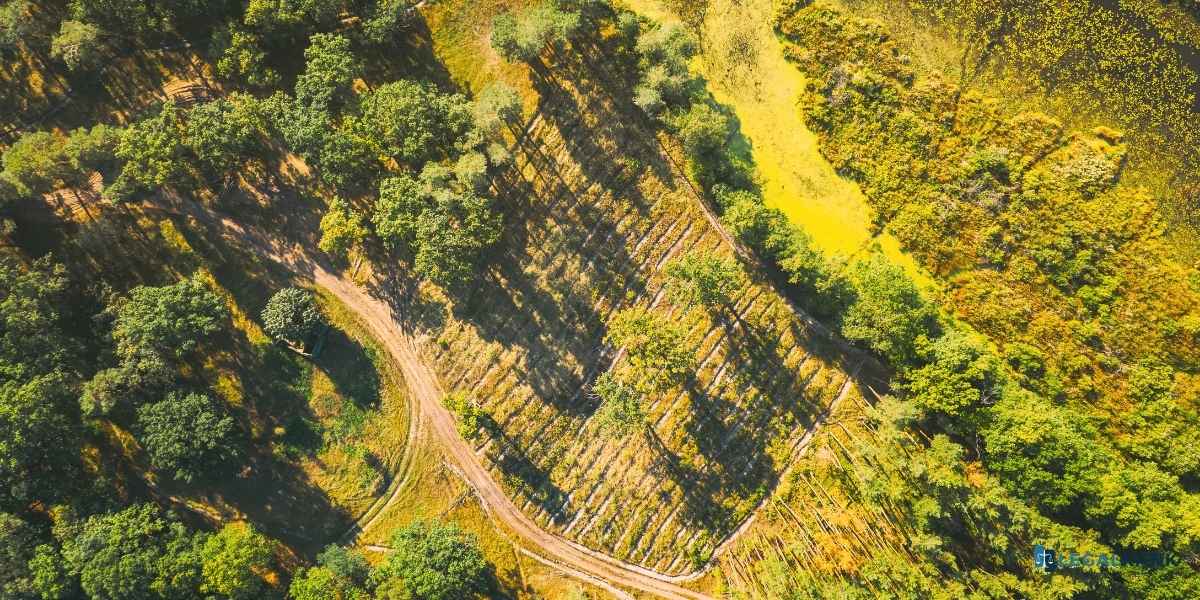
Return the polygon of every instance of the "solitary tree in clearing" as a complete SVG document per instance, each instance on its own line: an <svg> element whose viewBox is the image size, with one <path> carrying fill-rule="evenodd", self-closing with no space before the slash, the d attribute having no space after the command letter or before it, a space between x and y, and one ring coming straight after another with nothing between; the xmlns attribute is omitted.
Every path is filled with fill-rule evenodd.
<svg viewBox="0 0 1200 600"><path fill-rule="evenodd" d="M738 264L731 258L723 257L711 252L684 255L666 265L665 271L670 280L668 284L672 296L679 302L690 306L697 303L709 308L715 308L731 304L733 293L742 285L743 273Z"/></svg>
<svg viewBox="0 0 1200 600"><path fill-rule="evenodd" d="M271 297L261 315L265 331L273 337L301 345L318 331L325 323L325 319L318 309L312 291L291 287L279 291Z"/></svg>
<svg viewBox="0 0 1200 600"><path fill-rule="evenodd" d="M695 362L694 352L686 345L686 331L678 324L645 308L628 308L617 313L609 320L606 340L612 345L624 348L627 354L630 380L636 388L645 393L661 391L680 383L694 370Z"/></svg>
<svg viewBox="0 0 1200 600"><path fill-rule="evenodd" d="M622 438L631 434L640 428L647 426L646 416L642 405L643 397L634 387L624 382L611 372L606 372L598 377L592 387L592 393L599 399L601 403L594 416L601 432L608 436Z"/></svg>

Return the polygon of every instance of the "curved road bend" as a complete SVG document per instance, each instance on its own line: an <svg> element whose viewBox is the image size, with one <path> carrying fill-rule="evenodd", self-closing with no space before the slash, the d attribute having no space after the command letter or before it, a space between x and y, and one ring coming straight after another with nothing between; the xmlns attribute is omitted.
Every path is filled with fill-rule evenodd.
<svg viewBox="0 0 1200 600"><path fill-rule="evenodd" d="M225 235L243 243L260 256L277 263L327 289L362 319L390 353L399 366L422 416L489 511L519 537L526 546L561 566L616 584L671 600L716 600L710 596L685 588L673 582L682 578L663 575L642 567L615 559L545 531L517 508L492 478L472 449L459 435L454 418L441 402L444 393L436 376L420 357L414 340L395 320L392 307L347 278L331 271L299 245L285 245L189 201L165 210L186 215L222 230ZM151 206L162 211L163 206Z"/></svg>

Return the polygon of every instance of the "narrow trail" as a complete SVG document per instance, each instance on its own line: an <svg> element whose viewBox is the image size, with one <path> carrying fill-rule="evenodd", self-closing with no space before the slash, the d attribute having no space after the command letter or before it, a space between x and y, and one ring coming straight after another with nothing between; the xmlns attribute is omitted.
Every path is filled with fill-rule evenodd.
<svg viewBox="0 0 1200 600"><path fill-rule="evenodd" d="M384 346L400 368L422 423L441 443L450 460L459 467L461 474L474 490L487 511L516 535L526 547L524 552L536 554L567 572L576 572L611 583L672 600L715 600L711 596L685 588L677 583L682 578L666 576L636 565L625 563L545 531L517 508L492 478L472 449L459 435L454 417L441 403L444 392L434 372L421 360L414 337L399 324L406 321L398 308L326 266L322 260L311 257L303 247L271 238L193 203L182 203L168 211L190 217L220 230L222 234L243 245L260 257L276 263L326 289L358 316ZM398 296L391 289L387 296Z"/></svg>
<svg viewBox="0 0 1200 600"><path fill-rule="evenodd" d="M147 205L151 208L197 219L266 260L274 262L328 290L359 317L390 354L408 386L410 402L410 445L415 443L418 429L427 430L444 448L449 458L475 493L486 511L519 538L521 552L591 584L599 580L611 585L600 586L623 598L626 593L612 586L621 586L669 599L716 600L710 596L682 586L706 575L717 563L721 555L754 523L757 511L721 542L706 565L687 574L668 575L617 559L544 530L516 506L495 481L472 448L458 433L456 420L440 401L446 393L434 372L421 357L413 332L406 329L404 293L377 279L369 282L371 290L330 268L322 258L315 256L301 244L280 239L240 224L193 202L175 202L173 206ZM387 494L370 507L344 535L343 542L350 542L372 526L388 507L395 503L408 478L411 446ZM791 453L793 460L803 454L823 423L847 395L851 384L849 378L840 393L812 424ZM823 326L792 305L791 309L822 332ZM726 235L726 241L743 253L747 251ZM715 220L710 208L701 199L707 218Z"/></svg>

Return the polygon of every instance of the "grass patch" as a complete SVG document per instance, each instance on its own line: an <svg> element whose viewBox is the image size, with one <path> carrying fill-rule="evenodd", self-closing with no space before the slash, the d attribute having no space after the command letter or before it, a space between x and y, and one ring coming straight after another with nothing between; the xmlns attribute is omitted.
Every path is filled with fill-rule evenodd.
<svg viewBox="0 0 1200 600"><path fill-rule="evenodd" d="M887 232L877 235L872 231L870 212L865 196L855 183L839 176L819 152L817 136L806 127L798 103L807 80L786 58L772 28L773 1L769 0L711 0L704 27L702 53L692 67L703 77L716 100L734 110L744 145L748 146L757 167L765 204L781 209L791 221L805 229L819 248L831 255L853 256L878 243L886 255L927 288L934 283L899 246L898 241ZM625 0L625 4L640 14L659 21L678 22L659 0Z"/></svg>

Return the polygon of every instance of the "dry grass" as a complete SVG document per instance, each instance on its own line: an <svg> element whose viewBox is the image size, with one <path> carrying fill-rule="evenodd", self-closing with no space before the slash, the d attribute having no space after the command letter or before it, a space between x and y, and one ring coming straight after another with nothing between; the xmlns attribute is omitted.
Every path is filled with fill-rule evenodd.
<svg viewBox="0 0 1200 600"><path fill-rule="evenodd" d="M590 64L554 61L550 77L530 77L541 100L534 120L515 150L516 166L493 182L510 224L496 261L469 299L428 315L426 353L449 388L469 391L482 403L495 425L479 438L478 450L521 505L541 526L631 562L671 572L687 571L756 507L790 459L794 443L819 411L849 384L842 363L764 282L753 280L738 292L732 314L714 315L702 309L673 306L664 293L661 267L672 257L697 249L731 253L628 102L627 88ZM588 422L595 405L586 388L612 362L614 350L603 345L604 323L615 310L634 305L653 306L687 325L700 367L687 384L649 399L649 415L657 441L638 436L623 440L604 440ZM436 290L425 289L428 304L446 302ZM570 56L600 55L597 48L577 48Z"/></svg>

